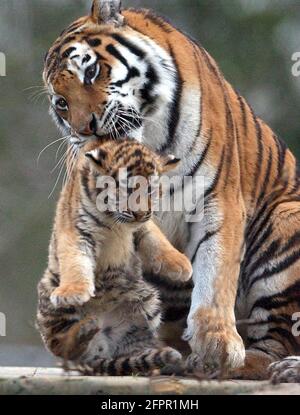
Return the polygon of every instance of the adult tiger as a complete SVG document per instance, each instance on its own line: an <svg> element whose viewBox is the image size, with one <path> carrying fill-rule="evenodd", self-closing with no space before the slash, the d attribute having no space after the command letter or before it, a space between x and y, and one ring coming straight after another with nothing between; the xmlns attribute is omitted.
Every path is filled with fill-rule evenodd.
<svg viewBox="0 0 300 415"><path fill-rule="evenodd" d="M121 138L125 133L144 141L160 153L171 152L183 161L173 174L191 176L200 175L205 177L205 214L202 223L185 223L184 213L164 213L160 215L162 229L174 245L188 255L193 263L194 287L185 338L193 350L188 362L193 367L207 367L223 365L232 371L230 376L252 379L267 379L269 364L300 352L300 340L292 334L293 316L300 304L300 187L294 156L263 121L256 117L249 105L225 80L214 60L201 46L160 17L147 10L121 10L119 0L94 0L91 15L77 20L63 32L48 52L45 62L44 80L51 96L51 111L58 124L68 133L72 133L78 143L109 134L115 138ZM300 378L300 359L294 357L270 367L277 379L294 381ZM235 322L241 319L250 319L243 333L238 333ZM147 233L139 242L147 245Z"/></svg>

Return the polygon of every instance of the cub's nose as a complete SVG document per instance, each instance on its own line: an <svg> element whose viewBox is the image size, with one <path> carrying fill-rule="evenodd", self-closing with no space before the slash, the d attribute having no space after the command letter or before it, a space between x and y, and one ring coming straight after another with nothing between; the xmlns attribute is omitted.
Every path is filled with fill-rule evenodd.
<svg viewBox="0 0 300 415"><path fill-rule="evenodd" d="M92 114L90 119L86 125L83 128L79 129L78 133L85 136L89 136L93 135L97 133L97 120L95 114Z"/></svg>

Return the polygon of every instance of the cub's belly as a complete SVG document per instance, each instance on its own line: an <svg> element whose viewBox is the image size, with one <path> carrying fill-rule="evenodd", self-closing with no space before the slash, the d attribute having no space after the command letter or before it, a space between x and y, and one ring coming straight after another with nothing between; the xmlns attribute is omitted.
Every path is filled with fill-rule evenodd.
<svg viewBox="0 0 300 415"><path fill-rule="evenodd" d="M122 350L122 342L129 330L135 322L130 308L125 305L127 304L122 304L110 309L106 306L105 310L97 300L92 300L84 306L83 309L85 316L95 320L99 329L98 333L94 336L90 343L88 352L86 356L87 360L92 356L97 356L100 358L115 358Z"/></svg>

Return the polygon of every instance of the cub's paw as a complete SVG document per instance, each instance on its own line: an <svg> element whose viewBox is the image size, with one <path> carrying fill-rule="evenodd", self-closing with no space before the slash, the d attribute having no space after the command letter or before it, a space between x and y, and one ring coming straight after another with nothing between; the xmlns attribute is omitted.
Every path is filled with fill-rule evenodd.
<svg viewBox="0 0 300 415"><path fill-rule="evenodd" d="M193 271L192 266L189 260L185 255L174 249L163 252L153 258L152 264L152 270L154 274L159 274L163 277L165 277L175 282L187 282L191 279Z"/></svg>
<svg viewBox="0 0 300 415"><path fill-rule="evenodd" d="M207 325L207 320L205 319L202 321L197 320L196 329L189 342L193 352L189 357L187 361L187 370L191 372L198 372L211 374L217 371L227 371L231 369L239 368L244 366L245 358L245 348L243 342L234 325L228 324L220 319L213 322L211 321Z"/></svg>
<svg viewBox="0 0 300 415"><path fill-rule="evenodd" d="M300 356L295 356L293 357L289 357L282 360L274 363L269 366L269 372L271 377L271 381L273 384L284 383L300 383Z"/></svg>
<svg viewBox="0 0 300 415"><path fill-rule="evenodd" d="M53 305L57 307L80 306L88 302L91 298L95 296L95 289L94 284L90 284L85 282L77 283L64 284L55 289L51 295L50 299Z"/></svg>

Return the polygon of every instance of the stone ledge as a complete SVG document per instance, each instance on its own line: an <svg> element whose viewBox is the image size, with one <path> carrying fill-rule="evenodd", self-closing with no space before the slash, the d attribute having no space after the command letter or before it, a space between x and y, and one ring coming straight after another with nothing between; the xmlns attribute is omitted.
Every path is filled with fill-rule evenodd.
<svg viewBox="0 0 300 415"><path fill-rule="evenodd" d="M271 386L268 382L242 381L201 381L170 377L155 377L151 378L133 377L86 377L70 374L65 374L62 370L53 368L24 368L2 367L0 370L0 395L241 395L288 395L300 395L300 384Z"/></svg>

